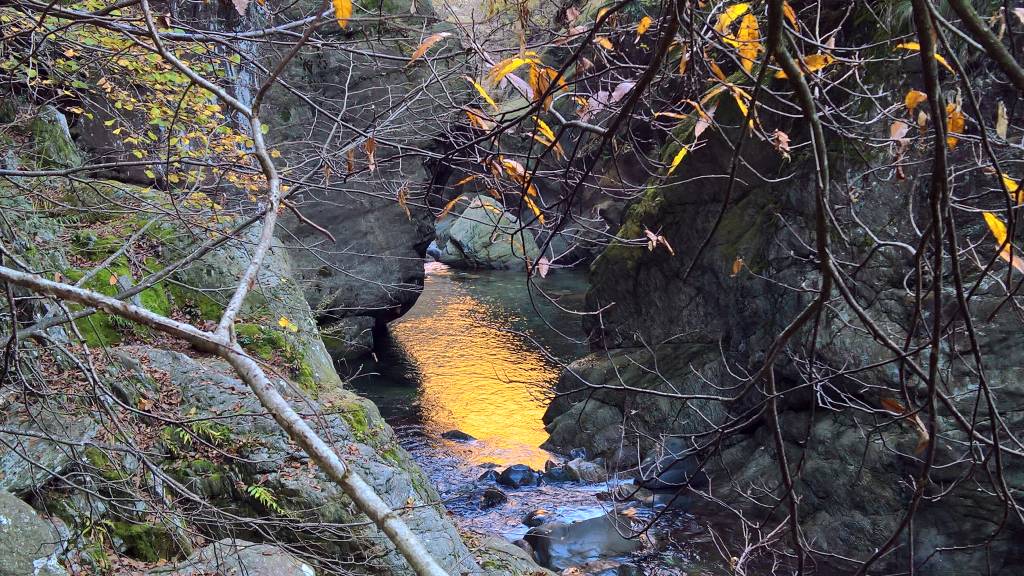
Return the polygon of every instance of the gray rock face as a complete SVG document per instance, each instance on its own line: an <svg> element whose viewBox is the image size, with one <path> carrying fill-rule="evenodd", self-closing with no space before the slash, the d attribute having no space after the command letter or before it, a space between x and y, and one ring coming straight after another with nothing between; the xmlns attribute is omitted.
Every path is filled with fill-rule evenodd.
<svg viewBox="0 0 1024 576"><path fill-rule="evenodd" d="M153 576L165 575L172 576L205 576L211 574L221 574L229 576L316 576L316 571L308 564L298 559L280 547L263 544L256 544L242 540L223 539L199 550L185 561L173 566L161 567L147 573Z"/></svg>
<svg viewBox="0 0 1024 576"><path fill-rule="evenodd" d="M166 373L171 385L180 390L185 403L183 413L194 412L197 417L212 416L227 406L233 406L230 416L217 421L231 430L232 437L255 439L239 454L249 461L240 471L242 483L259 483L276 497L277 504L287 515L275 532L280 539L334 555L354 554L356 558L370 550L378 551L367 568L377 574L399 575L411 573L404 560L385 537L356 512L347 496L322 474L305 472L309 460L298 450L225 364L213 359L196 360L175 352L142 347L119 352L121 358L143 358L146 365ZM393 431L385 424L372 403L342 389L323 393L317 401L301 399L322 410L326 436L345 448L349 463L391 507L401 508L410 501L418 504L402 516L442 566L449 570L476 569L471 556L439 503L438 496L423 473L397 443ZM189 487L222 508L244 515L264 515L268 511L224 483L208 482L228 470L197 471L191 461L173 458L163 467ZM334 537L324 533L322 527L347 525ZM282 390L293 402L301 401L292 390ZM320 526L309 533L306 526Z"/></svg>
<svg viewBox="0 0 1024 576"><path fill-rule="evenodd" d="M573 479L588 483L595 483L608 481L608 473L604 466L581 458L578 458L567 462L566 467Z"/></svg>
<svg viewBox="0 0 1024 576"><path fill-rule="evenodd" d="M527 262L535 263L540 254L531 231L520 229L519 219L506 211L495 199L483 195L467 197L436 225L437 236L438 260L453 267L466 268L525 269Z"/></svg>
<svg viewBox="0 0 1024 576"><path fill-rule="evenodd" d="M27 407L19 403L14 403L4 407L0 416L0 490L8 490L18 494L23 494L47 482L56 474L63 474L81 458L84 444L92 440L101 429L100 424L85 414L69 414L65 417L43 406L35 405Z"/></svg>
<svg viewBox="0 0 1024 576"><path fill-rule="evenodd" d="M574 523L554 522L532 528L525 537L532 547L539 564L555 570L562 570L569 567L593 561L621 556L634 552L642 547L642 542L636 538L631 539L624 536L631 534L628 519L606 515Z"/></svg>
<svg viewBox="0 0 1024 576"><path fill-rule="evenodd" d="M60 559L64 538L52 522L40 517L30 506L8 492L0 489L0 576L67 576L67 572L60 563Z"/></svg>

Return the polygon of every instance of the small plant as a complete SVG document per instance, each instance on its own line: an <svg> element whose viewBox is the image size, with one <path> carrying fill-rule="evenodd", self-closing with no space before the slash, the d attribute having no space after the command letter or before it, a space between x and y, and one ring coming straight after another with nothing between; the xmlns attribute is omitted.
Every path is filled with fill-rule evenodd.
<svg viewBox="0 0 1024 576"><path fill-rule="evenodd" d="M264 486L257 484L246 486L245 490L248 495L266 508L279 515L284 515L285 511L278 503L276 498L272 492Z"/></svg>

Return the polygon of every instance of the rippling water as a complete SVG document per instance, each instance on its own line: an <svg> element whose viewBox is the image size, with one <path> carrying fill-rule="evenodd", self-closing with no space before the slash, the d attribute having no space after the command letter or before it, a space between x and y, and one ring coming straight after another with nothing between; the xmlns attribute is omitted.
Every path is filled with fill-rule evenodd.
<svg viewBox="0 0 1024 576"><path fill-rule="evenodd" d="M540 289L559 303L557 307L535 291L532 299L523 273L500 271L465 272L430 263L423 293L411 311L390 326L390 342L385 342L377 364L364 368L369 374L353 379L358 390L373 399L392 425L421 427L425 437L435 438L445 431L458 429L478 439L463 455L469 464L495 463L500 465L523 463L540 469L551 456L538 447L547 437L541 421L551 390L558 377L561 364L585 353L585 347L574 340L581 340L580 317L559 308L580 309L586 284L581 272L560 271L539 282Z"/></svg>

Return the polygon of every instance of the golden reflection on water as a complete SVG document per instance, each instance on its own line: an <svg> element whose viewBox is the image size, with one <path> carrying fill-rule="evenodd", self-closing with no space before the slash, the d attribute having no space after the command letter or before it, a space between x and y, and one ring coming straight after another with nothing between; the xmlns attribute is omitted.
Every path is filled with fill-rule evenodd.
<svg viewBox="0 0 1024 576"><path fill-rule="evenodd" d="M480 449L473 452L474 463L494 462L500 464L522 463L541 469L549 455L537 447L548 438L541 421L546 405L537 392L549 389L558 376L557 368L520 336L501 329L510 327L510 320L488 310L486 305L454 283L445 283L445 296L435 300L437 308L412 311L391 327L396 339L418 366L421 377L421 405L423 424L433 435L456 428L480 440ZM448 274L446 270L434 270L427 278L427 291L437 279L432 277Z"/></svg>

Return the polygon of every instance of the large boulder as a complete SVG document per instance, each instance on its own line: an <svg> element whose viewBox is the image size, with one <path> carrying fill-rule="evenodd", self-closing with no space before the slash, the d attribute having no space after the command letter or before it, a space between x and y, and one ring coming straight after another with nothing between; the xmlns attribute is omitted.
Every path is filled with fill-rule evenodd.
<svg viewBox="0 0 1024 576"><path fill-rule="evenodd" d="M42 518L27 504L5 490L0 490L0 576L67 576L67 572L61 564L65 537L57 526L59 522Z"/></svg>
<svg viewBox="0 0 1024 576"><path fill-rule="evenodd" d="M538 261L540 253L532 233L521 225L518 219L510 213L496 200L487 195L460 198L465 201L460 203L436 225L437 236L436 243L438 260L453 267L466 268L521 269Z"/></svg>
<svg viewBox="0 0 1024 576"><path fill-rule="evenodd" d="M229 576L317 576L313 567L297 558L280 547L266 544L260 544L234 539L222 539L199 550L183 562L151 570L148 574L152 576L204 576L212 574L221 574Z"/></svg>
<svg viewBox="0 0 1024 576"><path fill-rule="evenodd" d="M627 518L613 515L603 515L582 521L570 523L556 521L533 528L527 534L525 539L533 548L535 556L541 565L556 570L562 570L569 567L597 560L625 556L642 548L643 542L640 537L627 537L632 535L630 522Z"/></svg>

